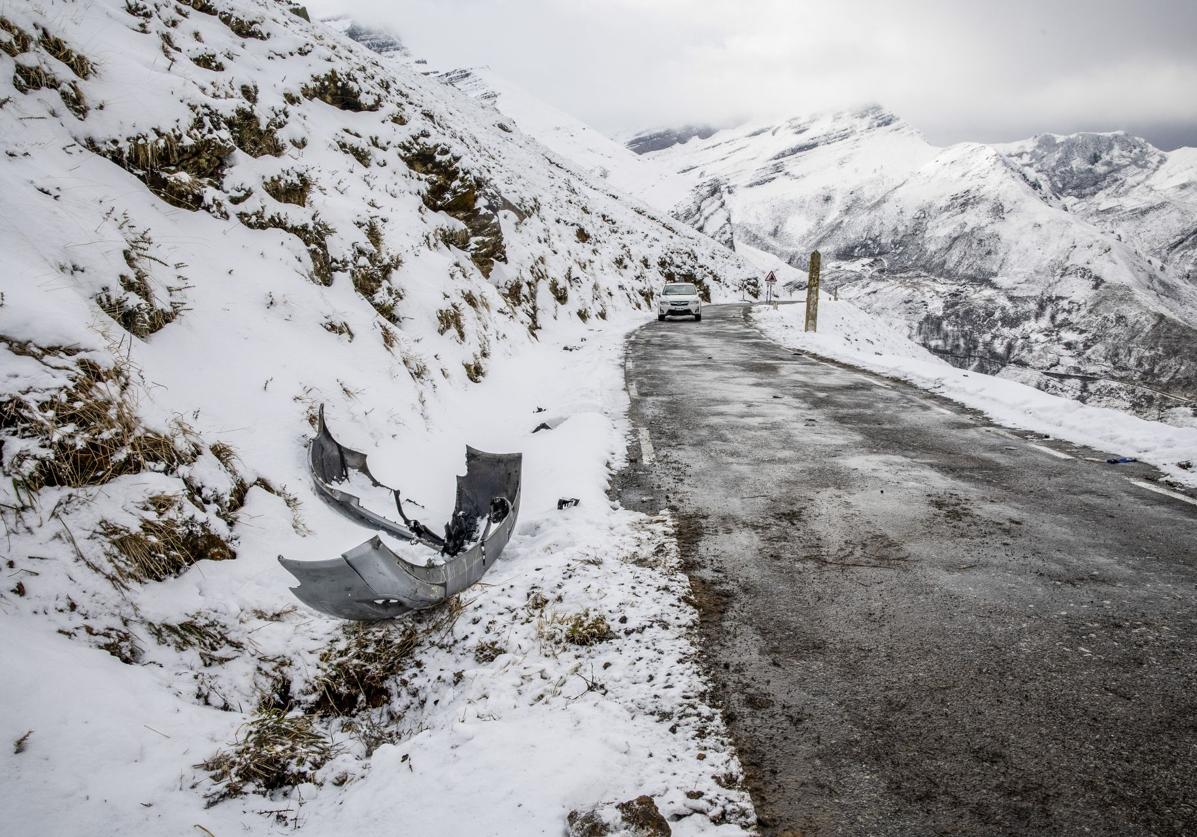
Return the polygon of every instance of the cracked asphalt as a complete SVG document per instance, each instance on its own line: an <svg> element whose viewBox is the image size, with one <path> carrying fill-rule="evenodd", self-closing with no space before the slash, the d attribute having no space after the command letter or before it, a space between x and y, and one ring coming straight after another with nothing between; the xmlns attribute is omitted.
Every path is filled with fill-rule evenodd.
<svg viewBox="0 0 1197 837"><path fill-rule="evenodd" d="M905 384L783 349L754 330L744 305L707 306L703 321L650 322L629 337L626 362L634 425L629 461L615 488L624 506L650 511L671 508L700 620L706 667L739 751L764 833L816 835L1011 834L1197 834L1197 508L1129 483L1158 477L1149 466L1106 466L1105 453L994 426L982 416Z"/></svg>

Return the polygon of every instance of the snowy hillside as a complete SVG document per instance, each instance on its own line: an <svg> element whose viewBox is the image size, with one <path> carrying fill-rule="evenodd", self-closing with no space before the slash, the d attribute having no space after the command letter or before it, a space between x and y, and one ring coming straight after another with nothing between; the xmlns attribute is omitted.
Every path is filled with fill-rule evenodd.
<svg viewBox="0 0 1197 837"><path fill-rule="evenodd" d="M442 80L492 106L515 122L518 127L582 171L630 198L639 198L652 206L668 208L684 198L691 184L688 179L663 167L648 164L642 157L573 116L549 105L524 89L485 67L444 71L438 75Z"/></svg>
<svg viewBox="0 0 1197 837"><path fill-rule="evenodd" d="M9 579L0 595L5 676L0 696L10 747L0 759L0 792L12 829L24 833L152 833L300 827L314 833L389 833L402 821L419 833L504 833L562 828L567 814L648 795L681 834L749 821L751 813L717 715L705 705L667 521L612 510L604 495L608 472L624 455L619 336L646 316L652 289L667 278L698 281L717 299L756 271L733 254L681 224L619 201L474 99L265 0L104 0L11 5L0 11L0 254L0 495ZM525 454L524 507L514 539L484 586L409 623L354 628L299 607L275 558L329 559L365 538L313 494L304 451L321 403L339 438L371 454L376 473L434 509L451 490L466 445ZM454 784L488 790L447 800L440 792ZM560 497L579 497L580 507L557 511Z"/></svg>
<svg viewBox="0 0 1197 837"><path fill-rule="evenodd" d="M1192 148L1163 153L1141 140L1119 134L1043 137L998 148L974 143L937 149L894 115L876 107L726 130L647 154L649 160L692 179L691 198L674 206L675 214L711 234L771 252L802 269L811 249L823 251L827 282L871 312L903 327L922 344L958 365L1007 375L1051 391L1095 402L1134 407L1150 414L1197 399L1197 202L1197 159Z"/></svg>
<svg viewBox="0 0 1197 837"><path fill-rule="evenodd" d="M602 187L613 189L621 200L632 202L642 200L666 212L687 197L692 185L688 178L648 162L621 143L604 135L574 116L548 104L518 85L485 67L434 69L424 59L413 56L396 34L385 29L367 27L348 17L333 17L324 22L390 61L407 65L425 74L432 75L499 113L504 120L541 143L558 157L561 163L590 178Z"/></svg>

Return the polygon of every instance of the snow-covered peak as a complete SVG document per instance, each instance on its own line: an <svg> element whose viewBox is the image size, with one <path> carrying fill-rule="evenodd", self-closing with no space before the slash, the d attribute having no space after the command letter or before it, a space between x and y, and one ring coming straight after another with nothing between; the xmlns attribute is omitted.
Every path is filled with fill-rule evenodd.
<svg viewBox="0 0 1197 837"><path fill-rule="evenodd" d="M832 281L881 316L905 323L911 335L957 363L993 370L1013 365L1032 368L1044 387L1127 405L1154 405L1148 386L1185 400L1197 392L1197 282L1197 157L1185 149L1167 154L1126 133L1043 136L1004 145L961 143L944 148L931 145L915 129L882 108L873 107L736 127L645 155L691 180L690 198L674 207L677 215L745 252L765 251L801 269L811 251L819 248ZM1103 381L1085 390L1076 381Z"/></svg>

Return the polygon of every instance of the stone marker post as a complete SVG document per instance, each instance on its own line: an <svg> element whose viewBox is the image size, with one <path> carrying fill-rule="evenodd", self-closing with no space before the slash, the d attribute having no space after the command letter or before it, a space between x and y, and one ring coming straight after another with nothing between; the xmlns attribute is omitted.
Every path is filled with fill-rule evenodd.
<svg viewBox="0 0 1197 837"><path fill-rule="evenodd" d="M806 302L805 331L817 331L817 321L821 258L820 253L816 250L810 255Z"/></svg>

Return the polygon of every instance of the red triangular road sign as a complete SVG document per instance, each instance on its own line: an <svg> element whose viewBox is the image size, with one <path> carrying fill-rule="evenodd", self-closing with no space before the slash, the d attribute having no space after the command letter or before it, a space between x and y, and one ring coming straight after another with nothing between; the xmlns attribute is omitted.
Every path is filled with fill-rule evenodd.
<svg viewBox="0 0 1197 837"><path fill-rule="evenodd" d="M766 283L775 283L777 280L774 272L770 271L765 279Z"/></svg>

